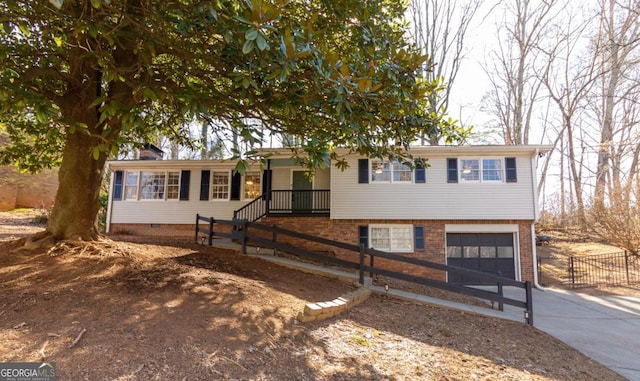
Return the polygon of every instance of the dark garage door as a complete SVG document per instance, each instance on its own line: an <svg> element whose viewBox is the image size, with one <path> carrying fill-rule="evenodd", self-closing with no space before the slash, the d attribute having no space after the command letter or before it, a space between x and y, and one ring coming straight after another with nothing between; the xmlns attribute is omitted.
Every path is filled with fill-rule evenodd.
<svg viewBox="0 0 640 381"><path fill-rule="evenodd" d="M513 233L447 233L447 264L488 273L505 277L515 279L514 252L514 237ZM473 284L484 284L489 283L476 279L463 276L459 274L448 273L448 281L452 283Z"/></svg>

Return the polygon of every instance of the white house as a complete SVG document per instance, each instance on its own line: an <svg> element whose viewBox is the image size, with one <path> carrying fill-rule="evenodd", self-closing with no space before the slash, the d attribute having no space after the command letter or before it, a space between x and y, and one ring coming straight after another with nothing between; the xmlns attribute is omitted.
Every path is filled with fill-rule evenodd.
<svg viewBox="0 0 640 381"><path fill-rule="evenodd" d="M550 146L424 146L411 148L412 156L427 159L428 166L411 169L403 164L361 157L354 154L344 156L350 166L344 171L334 167L316 171L312 179L286 154L274 153L262 169L257 166L242 176L234 171L235 162L199 160L136 160L107 162L112 175L107 217L107 232L164 235L193 235L196 214L222 219L240 218L268 222L290 229L350 243L363 243L369 247L414 256L435 262L495 273L518 280L535 280L535 238L534 225L539 216L536 187L536 166L539 156L549 152ZM464 282L464 279L448 278L449 282Z"/></svg>

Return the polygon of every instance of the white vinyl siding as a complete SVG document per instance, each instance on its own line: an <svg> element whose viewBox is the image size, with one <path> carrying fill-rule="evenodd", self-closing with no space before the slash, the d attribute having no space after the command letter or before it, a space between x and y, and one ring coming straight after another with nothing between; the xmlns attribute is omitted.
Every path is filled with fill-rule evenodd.
<svg viewBox="0 0 640 381"><path fill-rule="evenodd" d="M111 214L110 223L172 224L195 224L196 214L199 214L220 219L232 220L234 211L246 205L249 201L212 202L199 200L200 192L201 170L210 168L210 166L199 168L191 168L191 174L189 190L189 200L177 202L164 202L160 208L156 202L135 202L113 201L111 207ZM221 169L221 171L229 171L229 169ZM131 173L138 173L138 171L131 171Z"/></svg>
<svg viewBox="0 0 640 381"><path fill-rule="evenodd" d="M273 190L290 190L292 186L291 181L291 168L272 168L272 181L271 185Z"/></svg>
<svg viewBox="0 0 640 381"><path fill-rule="evenodd" d="M293 188L292 179L292 171L301 170L301 167L277 167L272 169L272 190L289 190ZM330 189L331 183L331 169L323 169L321 170L317 170L312 181L313 185L313 189Z"/></svg>
<svg viewBox="0 0 640 381"><path fill-rule="evenodd" d="M458 183L447 183L447 157L456 157L450 153L446 153L441 156L429 156L426 180L424 184L362 184L358 184L358 156L349 157L349 167L344 172L334 167L331 173L331 219L443 219L447 220L462 219L491 220L516 219L531 220L535 217L534 186L531 175L531 157L509 154L508 157L516 157L518 183L508 183L501 181Z"/></svg>
<svg viewBox="0 0 640 381"><path fill-rule="evenodd" d="M314 182L314 189L324 190L329 189L330 189L331 183L330 176L331 172L330 169L324 169L322 170L318 170L315 174L313 184Z"/></svg>

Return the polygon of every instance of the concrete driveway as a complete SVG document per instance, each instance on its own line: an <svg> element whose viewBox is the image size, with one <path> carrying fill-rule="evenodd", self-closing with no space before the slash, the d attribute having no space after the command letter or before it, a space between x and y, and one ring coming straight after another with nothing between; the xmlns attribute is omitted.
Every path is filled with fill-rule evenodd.
<svg viewBox="0 0 640 381"><path fill-rule="evenodd" d="M603 296L597 297L560 289L533 290L534 326L539 329L557 338L591 358L633 381L640 381L640 297ZM513 314L514 320L522 321L522 311L505 306L505 314ZM514 294L513 298L520 298Z"/></svg>

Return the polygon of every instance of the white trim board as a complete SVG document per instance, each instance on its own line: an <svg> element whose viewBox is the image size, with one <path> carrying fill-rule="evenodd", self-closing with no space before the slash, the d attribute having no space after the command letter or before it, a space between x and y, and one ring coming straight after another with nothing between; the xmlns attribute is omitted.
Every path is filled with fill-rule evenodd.
<svg viewBox="0 0 640 381"><path fill-rule="evenodd" d="M519 233L519 224L445 224L445 233L499 233L504 232Z"/></svg>

